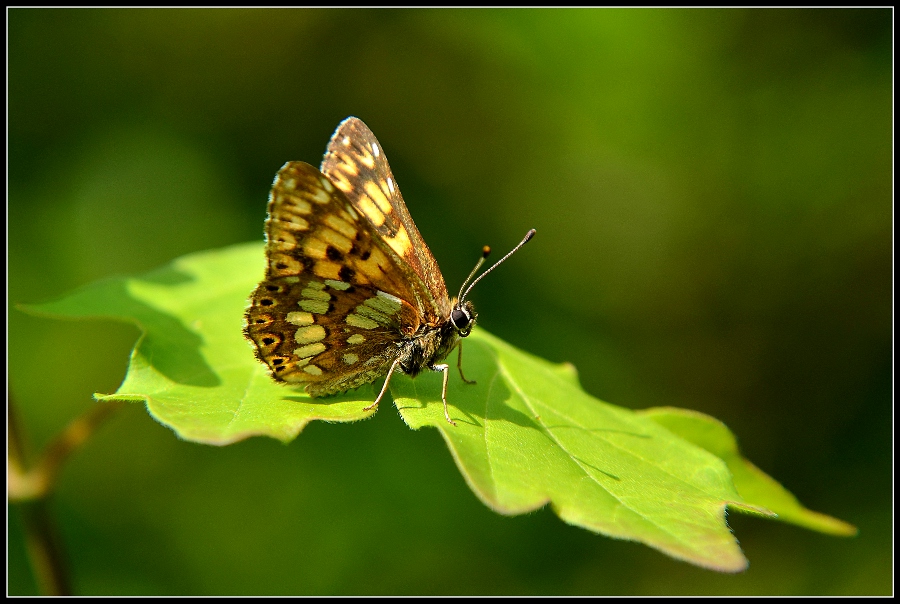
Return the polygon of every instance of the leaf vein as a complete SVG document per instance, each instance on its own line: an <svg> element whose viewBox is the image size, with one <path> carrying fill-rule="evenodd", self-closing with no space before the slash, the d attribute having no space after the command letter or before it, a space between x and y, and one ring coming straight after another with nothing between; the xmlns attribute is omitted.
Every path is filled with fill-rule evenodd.
<svg viewBox="0 0 900 604"><path fill-rule="evenodd" d="M541 421L550 439L565 452L571 461L594 483L619 502L622 507L631 511L671 537L677 542L684 541L678 535L667 529L658 522L628 504L615 493L609 490L588 471L583 463L567 449L553 433L548 426ZM502 363L494 350L488 347L495 359L497 366L507 381L521 398L533 415L537 415L536 411L529 398L524 391ZM646 462L643 458L636 456L631 452L621 448L616 443L606 440L606 442L623 452L636 457ZM579 424L561 412L560 415L571 421L574 426ZM684 481L662 469L666 474L680 482Z"/></svg>

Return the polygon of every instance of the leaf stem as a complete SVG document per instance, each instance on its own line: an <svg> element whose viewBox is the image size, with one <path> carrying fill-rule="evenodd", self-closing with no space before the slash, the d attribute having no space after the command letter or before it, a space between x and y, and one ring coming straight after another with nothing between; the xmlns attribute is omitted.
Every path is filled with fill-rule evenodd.
<svg viewBox="0 0 900 604"><path fill-rule="evenodd" d="M42 498L38 500L18 502L19 511L24 530L27 554L40 595L72 595L66 564L58 531L49 509L48 499Z"/></svg>
<svg viewBox="0 0 900 604"><path fill-rule="evenodd" d="M47 595L70 595L71 591L59 534L50 512L48 498L56 484L56 479L63 463L78 447L84 443L109 416L124 405L124 401L107 401L96 403L85 413L71 422L61 433L48 444L33 467L28 468L25 437L10 393L8 404L8 501L17 505L21 514L28 556L40 593Z"/></svg>

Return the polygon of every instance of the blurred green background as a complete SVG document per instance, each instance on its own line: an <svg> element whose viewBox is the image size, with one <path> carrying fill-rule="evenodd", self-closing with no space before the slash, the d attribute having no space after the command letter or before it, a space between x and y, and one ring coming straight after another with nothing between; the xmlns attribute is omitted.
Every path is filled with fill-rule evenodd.
<svg viewBox="0 0 900 604"><path fill-rule="evenodd" d="M892 10L12 10L8 12L9 386L34 451L91 404L91 393L116 390L138 331L124 324L54 321L26 316L12 305L50 299L101 277L146 271L185 253L261 238L268 190L278 168L289 159L318 164L333 129L349 114L363 118L381 140L414 218L454 291L486 244L505 251L533 226L539 232L533 243L474 290L481 326L531 353L577 365L584 388L605 401L634 409L668 404L699 410L723 420L738 436L745 454L812 508L858 525L858 538L841 539L735 513L727 518L751 563L742 575L721 575L680 563L642 545L611 540L564 524L547 509L511 519L491 512L469 491L436 431L410 432L389 405L371 421L348 425L311 424L290 446L260 437L221 449L182 442L135 404L122 411L65 466L53 504L77 594L888 594L892 583ZM9 507L9 593L37 593L25 556L18 510Z"/></svg>

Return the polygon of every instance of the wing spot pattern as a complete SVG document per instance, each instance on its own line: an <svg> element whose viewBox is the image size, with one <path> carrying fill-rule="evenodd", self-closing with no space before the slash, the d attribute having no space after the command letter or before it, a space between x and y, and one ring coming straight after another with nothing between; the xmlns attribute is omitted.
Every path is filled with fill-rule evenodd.
<svg viewBox="0 0 900 604"><path fill-rule="evenodd" d="M293 353L300 358L307 358L312 357L323 352L327 349L326 345L321 342L317 342L303 346L294 350Z"/></svg>
<svg viewBox="0 0 900 604"><path fill-rule="evenodd" d="M293 311L287 314L286 321L292 324L299 326L310 325L314 323L314 319L311 313L307 312Z"/></svg>
<svg viewBox="0 0 900 604"><path fill-rule="evenodd" d="M358 202L358 207L362 212L372 223L376 227L383 225L386 219L385 215L369 197L365 195L360 195Z"/></svg>
<svg viewBox="0 0 900 604"><path fill-rule="evenodd" d="M326 330L320 325L310 325L299 329L295 332L295 340L301 344L307 344L322 341L326 336Z"/></svg>

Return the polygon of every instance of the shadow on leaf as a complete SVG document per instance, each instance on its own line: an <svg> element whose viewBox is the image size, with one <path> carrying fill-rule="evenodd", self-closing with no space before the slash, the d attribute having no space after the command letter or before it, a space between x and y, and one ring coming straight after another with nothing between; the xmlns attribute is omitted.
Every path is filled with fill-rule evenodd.
<svg viewBox="0 0 900 604"><path fill-rule="evenodd" d="M60 300L36 305L16 305L23 311L33 315L57 318L108 318L137 325L144 333L137 344L131 356L141 359L172 381L182 384L203 387L216 387L222 382L219 377L208 365L200 351L203 341L202 337L184 325L179 319L136 298L129 290L127 279L117 277L98 282L79 289ZM168 267L150 274L151 278L140 280L156 284L182 284L192 281L193 277L175 269Z"/></svg>

